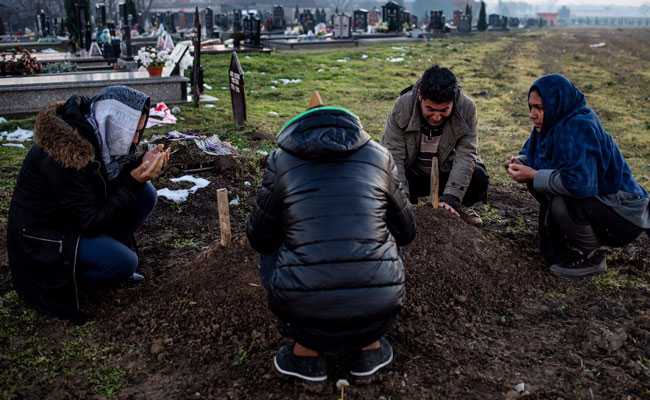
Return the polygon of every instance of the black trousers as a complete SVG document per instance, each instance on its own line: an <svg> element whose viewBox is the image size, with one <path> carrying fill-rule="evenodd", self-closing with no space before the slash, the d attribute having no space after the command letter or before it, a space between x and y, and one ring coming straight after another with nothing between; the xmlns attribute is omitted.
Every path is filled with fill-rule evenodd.
<svg viewBox="0 0 650 400"><path fill-rule="evenodd" d="M278 315L278 328L281 335L286 338L290 338L304 346L322 353L332 355L339 355L354 352L380 339L390 328L394 323L398 313L380 318L362 318L350 320L332 320L304 319L292 321ZM275 265L277 254L271 255L261 255L259 269L261 281L268 294L271 289L270 282Z"/></svg>
<svg viewBox="0 0 650 400"><path fill-rule="evenodd" d="M487 173L485 165L481 163L477 163L472 175L471 181L464 197L461 201L464 206L469 207L481 201L487 203L487 192L489 184L489 176ZM408 168L405 173L408 182L410 194L409 199L412 204L417 204L418 197L425 197L430 195L430 177L426 176L418 175ZM439 194L442 194L449 178L450 173L441 171L439 178Z"/></svg>
<svg viewBox="0 0 650 400"><path fill-rule="evenodd" d="M601 246L622 247L636 239L644 230L630 222L618 214L610 207L593 197L579 199L566 196L554 196L550 197L530 190L531 192L540 203L539 224L540 248L541 253L548 262L552 264L562 261L569 249L576 249L587 253Z"/></svg>

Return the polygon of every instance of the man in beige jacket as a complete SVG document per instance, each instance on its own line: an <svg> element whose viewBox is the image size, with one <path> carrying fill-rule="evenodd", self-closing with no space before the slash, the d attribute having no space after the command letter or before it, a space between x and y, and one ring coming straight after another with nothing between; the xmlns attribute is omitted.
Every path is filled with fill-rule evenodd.
<svg viewBox="0 0 650 400"><path fill-rule="evenodd" d="M400 179L412 203L417 203L417 198L430 195L432 161L437 157L439 176L440 207L444 208L454 215L460 216L467 222L473 225L479 225L483 222L473 210L463 209L481 201L486 201L489 177L477 153L477 121L475 102L462 92L453 73L448 69L435 65L425 71L421 79L413 86L402 91L386 123L382 143L392 154L397 166Z"/></svg>

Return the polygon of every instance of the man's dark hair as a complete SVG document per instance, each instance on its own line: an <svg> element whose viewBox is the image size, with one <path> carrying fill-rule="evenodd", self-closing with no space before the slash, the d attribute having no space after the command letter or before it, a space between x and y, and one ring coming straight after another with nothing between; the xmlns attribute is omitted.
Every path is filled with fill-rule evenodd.
<svg viewBox="0 0 650 400"><path fill-rule="evenodd" d="M434 65L426 70L422 76L419 91L421 97L436 103L446 103L454 100L456 91L458 86L456 78L451 70L437 65Z"/></svg>

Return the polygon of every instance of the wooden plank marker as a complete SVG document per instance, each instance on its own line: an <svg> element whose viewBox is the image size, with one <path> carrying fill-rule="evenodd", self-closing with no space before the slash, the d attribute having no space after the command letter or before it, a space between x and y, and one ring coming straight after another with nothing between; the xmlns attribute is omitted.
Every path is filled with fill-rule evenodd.
<svg viewBox="0 0 650 400"><path fill-rule="evenodd" d="M431 173L430 183L431 197L431 201L433 208L439 208L439 176L438 159L437 155L432 158Z"/></svg>
<svg viewBox="0 0 650 400"><path fill-rule="evenodd" d="M307 108L309 109L317 107L323 106L324 104L321 97L319 92L318 91L314 91L311 97Z"/></svg>
<svg viewBox="0 0 650 400"><path fill-rule="evenodd" d="M231 244L232 238L229 209L228 192L227 188L222 188L217 190L217 196L218 208L220 231L220 243L223 247L227 247Z"/></svg>

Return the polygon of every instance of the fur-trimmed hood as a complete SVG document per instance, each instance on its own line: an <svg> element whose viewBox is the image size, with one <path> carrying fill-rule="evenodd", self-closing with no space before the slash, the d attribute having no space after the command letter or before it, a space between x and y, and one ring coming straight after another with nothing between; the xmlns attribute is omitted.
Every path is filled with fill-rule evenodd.
<svg viewBox="0 0 650 400"><path fill-rule="evenodd" d="M49 105L45 110L39 113L36 119L34 133L34 141L45 150L47 154L55 160L61 162L65 168L69 168L82 169L95 158L95 150L91 142L81 134L78 127L74 127L64 120L62 116L66 103L62 102L58 102Z"/></svg>

